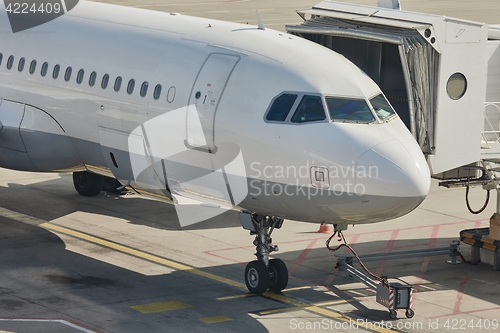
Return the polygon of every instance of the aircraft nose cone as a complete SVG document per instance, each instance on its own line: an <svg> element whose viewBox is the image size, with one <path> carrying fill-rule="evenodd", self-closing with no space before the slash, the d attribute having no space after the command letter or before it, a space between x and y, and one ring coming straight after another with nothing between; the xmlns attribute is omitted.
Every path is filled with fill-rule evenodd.
<svg viewBox="0 0 500 333"><path fill-rule="evenodd" d="M357 176L356 178L357 190L362 190L364 195L380 197L395 197L408 199L407 203L411 202L417 204L412 209L417 207L428 194L430 187L430 173L428 166L422 153L416 142L409 141L404 143L396 139L381 143L373 147L360 156L357 165Z"/></svg>

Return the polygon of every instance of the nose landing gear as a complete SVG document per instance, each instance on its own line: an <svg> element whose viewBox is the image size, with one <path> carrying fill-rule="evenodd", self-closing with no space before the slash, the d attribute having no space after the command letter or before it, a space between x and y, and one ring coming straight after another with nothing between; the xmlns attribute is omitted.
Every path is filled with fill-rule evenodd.
<svg viewBox="0 0 500 333"><path fill-rule="evenodd" d="M244 228L251 231L251 235L256 235L255 239L253 243L256 247L256 253L257 259L247 264L245 271L245 283L249 291L256 294L262 294L268 289L272 291L280 291L286 288L288 281L288 271L284 262L280 259L269 259L270 252L278 251L278 246L272 244L272 240L271 235L274 229L280 229L283 223L283 219L269 216L263 216L254 214L240 213L240 220Z"/></svg>

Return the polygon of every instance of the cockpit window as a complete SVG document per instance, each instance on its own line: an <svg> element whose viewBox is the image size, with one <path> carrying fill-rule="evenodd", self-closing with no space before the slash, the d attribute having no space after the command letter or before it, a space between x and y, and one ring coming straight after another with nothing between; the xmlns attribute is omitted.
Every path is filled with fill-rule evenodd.
<svg viewBox="0 0 500 333"><path fill-rule="evenodd" d="M371 122L376 120L370 109L366 101L362 99L350 99L334 97L326 97L326 103L329 110L329 113L332 120L339 120L349 122Z"/></svg>
<svg viewBox="0 0 500 333"><path fill-rule="evenodd" d="M275 99L266 117L267 120L272 121L285 121L297 98L297 94L283 94Z"/></svg>
<svg viewBox="0 0 500 333"><path fill-rule="evenodd" d="M380 120L385 120L395 115L395 112L386 99L383 94L380 94L375 97L371 99L370 100L375 112Z"/></svg>
<svg viewBox="0 0 500 333"><path fill-rule="evenodd" d="M294 123L300 123L316 121L325 120L326 117L321 97L320 96L304 95L296 111L291 120Z"/></svg>

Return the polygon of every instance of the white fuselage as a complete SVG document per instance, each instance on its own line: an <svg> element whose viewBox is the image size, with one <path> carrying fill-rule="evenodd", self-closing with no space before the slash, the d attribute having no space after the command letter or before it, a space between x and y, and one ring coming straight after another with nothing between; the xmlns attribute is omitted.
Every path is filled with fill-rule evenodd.
<svg viewBox="0 0 500 333"><path fill-rule="evenodd" d="M384 120L376 117L370 122L330 120L327 112L324 120L294 122L292 118L302 96L319 96L326 111L325 96L369 100L381 92L370 78L342 56L301 38L271 30L261 30L252 26L89 2L80 2L77 7L64 16L35 28L12 34L4 7L0 12L1 52L0 77L0 123L0 166L25 171L66 171L86 169L112 175L124 184L141 187L134 174L129 146L129 137L133 131L169 113L196 108L207 144L196 144L197 137L187 129L174 138L159 131L152 139L158 144L167 146L177 139L188 144L190 159L213 161L214 156L228 154L228 147L237 147L243 156L248 184L248 195L239 203L232 202L233 209L311 222L364 223L381 221L404 215L418 206L428 193L430 182L429 170L418 145L397 116ZM265 117L274 100L284 93L299 96L289 114L284 121L270 121ZM194 199L211 201L212 192L200 186L188 191ZM159 184L166 183L157 164L152 163L150 171ZM163 123L170 134L177 124ZM159 189L146 188L150 193L169 194ZM101 84L106 73L110 78L106 89ZM60 67L59 76L53 79L55 65ZM94 85L88 84L94 71L96 78ZM42 75L44 62L48 65L47 74ZM166 173L170 181L177 177ZM122 82L118 90L118 76Z"/></svg>

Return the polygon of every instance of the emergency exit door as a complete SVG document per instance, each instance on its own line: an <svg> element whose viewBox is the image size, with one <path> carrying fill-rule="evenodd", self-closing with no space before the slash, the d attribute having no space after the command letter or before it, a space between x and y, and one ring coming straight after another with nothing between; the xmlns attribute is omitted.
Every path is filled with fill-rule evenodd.
<svg viewBox="0 0 500 333"><path fill-rule="evenodd" d="M186 123L187 127L186 132L186 143L191 148L204 150L211 153L216 152L215 137L215 119L218 106L224 92L225 88L234 68L238 62L240 58L236 56L224 54L214 53L207 58L196 79L190 96Z"/></svg>

